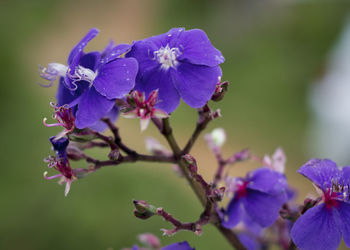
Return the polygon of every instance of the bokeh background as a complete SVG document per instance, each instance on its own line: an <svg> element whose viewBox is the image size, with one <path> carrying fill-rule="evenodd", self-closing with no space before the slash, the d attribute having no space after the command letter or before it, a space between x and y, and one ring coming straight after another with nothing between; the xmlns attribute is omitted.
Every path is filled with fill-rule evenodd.
<svg viewBox="0 0 350 250"><path fill-rule="evenodd" d="M53 128L45 128L42 124L42 117L51 117L50 101L54 101L55 87L48 89L39 87L38 65L53 62L64 63L70 50L92 26L101 29L100 35L90 43L87 49L102 49L111 37L117 43L126 43L164 32L173 27L200 28L205 30L215 46L223 52L226 62L222 65L223 79L231 81L230 89L225 99L213 107L220 107L223 117L212 123L208 129L223 127L227 131L228 141L224 149L227 156L248 146L256 155L272 154L277 146L282 146L288 156L287 173L290 183L300 191L299 202L312 189L312 185L296 174L296 170L310 157L333 157L327 150L320 151L314 146L321 143L315 139L313 131L320 118L309 103L313 89L321 84L329 69L329 61L349 18L350 1L299 0L253 1L242 0L194 1L182 0L172 1L150 0L106 1L30 0L1 0L0 5L0 53L1 86L0 97L1 123L0 238L0 249L119 249L132 246L138 234L148 232L161 236L160 228L167 228L171 226L157 217L143 222L132 215L132 199L143 199L162 207L184 221L193 221L201 213L201 206L184 180L174 174L171 165L135 163L105 168L85 178L73 183L69 197L64 197L64 187L43 179L42 174L47 168L42 159L51 153L48 138L59 131ZM164 245L186 239L198 249L230 249L225 240L212 226L206 226L202 236L198 237L188 232L181 232L172 238L160 237ZM144 151L143 140L146 135L152 135L164 142L153 127L140 134L138 121L120 118L118 124L125 142L140 151ZM172 116L173 128L182 146L193 130L196 120L196 111L183 104ZM200 171L207 179L212 178L215 168L215 161L201 137L192 153L198 159ZM230 172L234 175L242 175L256 163L233 166ZM347 149L343 147L335 151L344 153L338 159L343 164L348 164ZM338 95L320 96L320 100L338 100ZM107 152L91 151L93 155L103 158ZM320 133L330 136L338 131L332 130ZM82 161L74 166L87 167ZM339 144L333 139L332 148Z"/></svg>

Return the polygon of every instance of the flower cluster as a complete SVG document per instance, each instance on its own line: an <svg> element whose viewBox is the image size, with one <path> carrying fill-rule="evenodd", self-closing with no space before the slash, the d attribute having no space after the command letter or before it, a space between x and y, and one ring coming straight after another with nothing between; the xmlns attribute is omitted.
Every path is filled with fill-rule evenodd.
<svg viewBox="0 0 350 250"><path fill-rule="evenodd" d="M65 196L68 195L72 182L105 166L138 161L171 163L181 177L185 178L201 202L204 210L193 222L183 222L167 212L161 207L156 207L142 200L134 200L134 215L138 218L146 220L152 217L161 217L167 222L173 224L173 229L161 229L168 237L182 230L190 231L198 235L202 234L204 226L212 222L236 249L266 249L274 244L284 249L291 249L295 246L307 250L311 249L332 250L338 247L342 238L350 248L350 167L338 168L336 164L329 160L312 159L297 171L313 182L319 194L318 199L307 198L302 206L297 206L293 200L295 193L288 183L285 175L286 155L279 147L272 156L257 157L247 148L225 158L222 148L227 139L224 129L218 127L204 137L217 162L214 178L208 181L202 176L195 157L190 154L191 149L202 131L206 128L209 122L221 116L219 109L212 113L208 101L221 101L227 91L229 84L221 81L222 73L220 66L224 61L223 54L212 45L204 31L198 29L186 30L182 28L173 28L166 33L127 44L115 45L113 41L100 51L85 52L85 46L100 33L97 29L91 29L71 50L65 64L57 63L49 63L47 67L40 66L40 76L50 82L44 87L51 87L58 80L56 102L50 104L54 110L53 119L58 121L49 125L46 118L42 121L46 127L62 127L64 130L49 139L56 154L45 159L49 168L58 171L58 174L48 177L46 170L43 175L47 179L59 178L59 183L66 183ZM169 150L155 139L149 137L145 143L150 154L142 154L124 144L115 122L120 113L125 118L140 118L141 131L145 131L151 120L169 145ZM181 99L191 107L197 109L198 117L195 130L183 148L179 145L173 134L169 118L179 105ZM133 246L133 250L141 249L194 250L187 241L179 242L162 247L158 238L151 234L143 234L139 238L145 247ZM252 159L256 160L263 166L247 172L245 178L234 175L228 167ZM97 147L110 149L107 160L94 159L83 150ZM85 160L89 168L72 168L69 160ZM106 135L101 133L108 128L111 133Z"/></svg>

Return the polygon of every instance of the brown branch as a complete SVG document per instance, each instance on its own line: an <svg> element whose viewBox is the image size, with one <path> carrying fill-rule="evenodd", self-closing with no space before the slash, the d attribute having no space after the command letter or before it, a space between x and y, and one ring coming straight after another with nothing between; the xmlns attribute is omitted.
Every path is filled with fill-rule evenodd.
<svg viewBox="0 0 350 250"><path fill-rule="evenodd" d="M195 133L194 139L188 143L189 146L185 147L186 150L181 150L178 145L172 133L172 129L169 122L169 118L166 118L162 120L163 122L163 126L161 132L164 136L173 152L178 165L179 165L185 177L188 182L203 206L206 207L208 200L206 192L203 188L202 184L193 178L191 174L189 162L184 159L184 152L190 150L199 134L200 131ZM211 206L210 209L211 216L214 218L213 223L229 242L235 249L241 250L246 249L242 244L236 235L233 231L225 228L221 225L220 221L219 216L215 210L215 206ZM209 213L207 210L206 215Z"/></svg>
<svg viewBox="0 0 350 250"><path fill-rule="evenodd" d="M126 154L131 155L137 154L138 153L134 150L130 148L123 143L119 133L119 128L114 125L109 118L104 118L101 120L107 124L109 128L112 132L114 136L114 142L120 149L126 153Z"/></svg>

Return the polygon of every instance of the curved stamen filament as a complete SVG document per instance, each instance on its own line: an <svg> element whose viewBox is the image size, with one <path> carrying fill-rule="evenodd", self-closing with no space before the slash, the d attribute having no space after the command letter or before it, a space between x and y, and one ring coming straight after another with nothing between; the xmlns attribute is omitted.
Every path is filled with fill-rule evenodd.
<svg viewBox="0 0 350 250"><path fill-rule="evenodd" d="M46 116L43 120L43 124L47 127L63 126L65 125L61 123L56 123L50 124L46 123L47 120Z"/></svg>

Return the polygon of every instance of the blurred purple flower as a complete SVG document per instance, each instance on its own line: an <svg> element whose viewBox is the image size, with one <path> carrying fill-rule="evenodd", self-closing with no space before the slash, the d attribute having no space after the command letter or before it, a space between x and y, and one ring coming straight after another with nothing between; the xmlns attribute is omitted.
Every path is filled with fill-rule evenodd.
<svg viewBox="0 0 350 250"><path fill-rule="evenodd" d="M287 186L287 182L285 176L278 172L277 172L264 167L255 170L249 173L246 178L236 178L234 184L234 195L229 204L225 213L225 217L222 224L227 228L232 228L240 222L245 214L253 221L262 227L266 227L272 225L279 215L279 211L281 207L287 200L286 190ZM231 186L227 189L232 190L232 182Z"/></svg>
<svg viewBox="0 0 350 250"><path fill-rule="evenodd" d="M131 51L125 56L136 58L139 63L139 71L136 80L135 89L145 93L147 97L153 91L159 89L159 102L156 107L170 113L176 109L180 101L180 97L190 106L194 108L202 107L212 96L215 90L217 82L222 73L219 65L225 61L220 51L213 47L204 31L196 29L185 31L185 28L173 28L166 33L135 42Z"/></svg>
<svg viewBox="0 0 350 250"><path fill-rule="evenodd" d="M265 155L263 159L263 165L273 170L280 172L280 173L284 173L285 169L286 160L286 156L282 148L280 147L276 149L276 150L272 156L271 158L269 155Z"/></svg>
<svg viewBox="0 0 350 250"><path fill-rule="evenodd" d="M192 248L187 241L182 241L184 242L173 243L169 245L162 248L162 250L195 250L195 248Z"/></svg>
<svg viewBox="0 0 350 250"><path fill-rule="evenodd" d="M59 77L59 83L57 95L58 106L67 105L73 109L73 113L76 118L76 127L80 129L91 127L98 130L102 130L105 128L99 120L103 117L109 117L114 120L118 115L118 109L115 105L116 98L123 98L134 87L138 66L137 61L132 58L124 58L121 56L130 49L131 45L120 44L112 48L111 42L102 53L96 51L87 53L83 51L88 42L94 38L100 32L96 29L91 29L75 47L71 51L68 58L68 65L53 63L49 64L47 69L42 67L41 76L45 79L51 81L48 86L52 86L53 82Z"/></svg>
<svg viewBox="0 0 350 250"><path fill-rule="evenodd" d="M327 159L312 159L297 171L313 182L322 198L321 203L307 210L295 223L291 231L291 235L294 243L301 249L318 249L322 250L335 249L339 246L342 236L347 247L350 247L350 215L349 192L350 167L338 168L335 162Z"/></svg>

